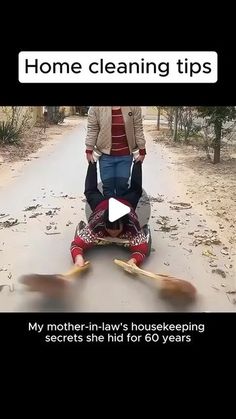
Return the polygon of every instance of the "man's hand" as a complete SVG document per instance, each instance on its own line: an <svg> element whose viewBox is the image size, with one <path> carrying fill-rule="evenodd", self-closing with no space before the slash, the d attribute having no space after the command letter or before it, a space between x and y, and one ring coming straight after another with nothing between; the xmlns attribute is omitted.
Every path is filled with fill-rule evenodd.
<svg viewBox="0 0 236 419"><path fill-rule="evenodd" d="M144 159L145 159L145 155L140 155L135 159L135 163L139 162L143 163Z"/></svg>
<svg viewBox="0 0 236 419"><path fill-rule="evenodd" d="M127 263L131 265L135 265L134 264L136 265L137 261L136 263L136 259L132 258L127 262Z"/></svg>
<svg viewBox="0 0 236 419"><path fill-rule="evenodd" d="M91 163L89 162L94 163L95 163L93 156L93 154L87 153L86 154L86 155L88 163Z"/></svg>
<svg viewBox="0 0 236 419"><path fill-rule="evenodd" d="M77 255L75 259L75 265L81 267L82 267L86 264L85 263L84 259L82 255Z"/></svg>

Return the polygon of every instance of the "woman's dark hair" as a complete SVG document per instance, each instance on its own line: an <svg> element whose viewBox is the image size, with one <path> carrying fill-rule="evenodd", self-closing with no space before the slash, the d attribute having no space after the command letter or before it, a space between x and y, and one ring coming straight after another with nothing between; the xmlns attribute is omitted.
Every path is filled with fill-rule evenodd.
<svg viewBox="0 0 236 419"><path fill-rule="evenodd" d="M112 230L119 230L122 224L123 225L128 224L129 220L129 218L128 214L124 216L113 222L109 221L109 213L107 208L104 213L103 218L105 225L106 228Z"/></svg>

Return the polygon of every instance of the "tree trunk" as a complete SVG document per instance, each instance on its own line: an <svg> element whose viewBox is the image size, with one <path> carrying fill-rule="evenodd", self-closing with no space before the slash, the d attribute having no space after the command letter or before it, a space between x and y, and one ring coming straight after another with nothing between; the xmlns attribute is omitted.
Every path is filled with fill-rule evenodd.
<svg viewBox="0 0 236 419"><path fill-rule="evenodd" d="M221 120L216 120L214 126L215 134L214 149L214 153L213 164L215 164L220 163L220 159L221 143L222 125L222 124Z"/></svg>
<svg viewBox="0 0 236 419"><path fill-rule="evenodd" d="M174 113L174 126L173 141L175 141L175 143L178 139L178 135L177 137L178 131L178 107L176 107Z"/></svg>
<svg viewBox="0 0 236 419"><path fill-rule="evenodd" d="M59 107L60 106L47 106L48 116L47 115L48 119L48 122L51 124L56 124L58 123Z"/></svg>
<svg viewBox="0 0 236 419"><path fill-rule="evenodd" d="M170 132L171 137L173 134L173 125L172 127L173 121L173 107L167 107L167 113L166 111L167 115L168 125Z"/></svg>
<svg viewBox="0 0 236 419"><path fill-rule="evenodd" d="M16 126L16 117L17 107L13 106L10 108L12 109L11 122L11 126Z"/></svg>
<svg viewBox="0 0 236 419"><path fill-rule="evenodd" d="M157 129L159 132L160 128L160 107L158 107L157 122Z"/></svg>

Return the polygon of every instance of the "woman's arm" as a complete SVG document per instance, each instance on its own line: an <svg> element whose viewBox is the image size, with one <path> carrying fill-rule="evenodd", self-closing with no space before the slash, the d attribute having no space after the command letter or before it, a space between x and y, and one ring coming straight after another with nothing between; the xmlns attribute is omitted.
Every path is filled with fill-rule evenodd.
<svg viewBox="0 0 236 419"><path fill-rule="evenodd" d="M87 225L74 239L71 243L70 250L73 262L77 265L80 266L84 266L84 252L86 252L86 250L91 249L94 245L94 238L93 234L92 234L89 226Z"/></svg>
<svg viewBox="0 0 236 419"><path fill-rule="evenodd" d="M145 149L146 143L144 135L143 126L142 115L141 108L139 107L135 107L133 113L134 111L134 119L133 117L134 123L134 127L135 139L141 155L145 155L146 154L146 150Z"/></svg>
<svg viewBox="0 0 236 419"><path fill-rule="evenodd" d="M88 114L87 129L87 133L85 142L86 146L86 151L87 157L90 162L92 154L92 153L97 141L99 130L99 125L98 121L95 107L90 107Z"/></svg>

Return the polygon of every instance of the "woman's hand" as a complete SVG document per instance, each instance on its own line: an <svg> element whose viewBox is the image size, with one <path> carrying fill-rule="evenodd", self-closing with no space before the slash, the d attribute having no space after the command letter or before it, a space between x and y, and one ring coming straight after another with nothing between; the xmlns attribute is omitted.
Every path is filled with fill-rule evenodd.
<svg viewBox="0 0 236 419"><path fill-rule="evenodd" d="M82 267L86 264L85 263L84 259L82 255L77 255L75 259L75 265L79 267Z"/></svg>
<svg viewBox="0 0 236 419"><path fill-rule="evenodd" d="M127 263L131 265L135 265L134 264L136 265L137 261L136 263L136 259L132 258L130 260L129 259Z"/></svg>
<svg viewBox="0 0 236 419"><path fill-rule="evenodd" d="M140 155L135 159L135 163L139 162L143 163L144 159L145 159L145 155Z"/></svg>
<svg viewBox="0 0 236 419"><path fill-rule="evenodd" d="M93 157L93 154L87 153L86 154L86 155L88 163L91 163L89 162L94 163L95 163L95 161Z"/></svg>

